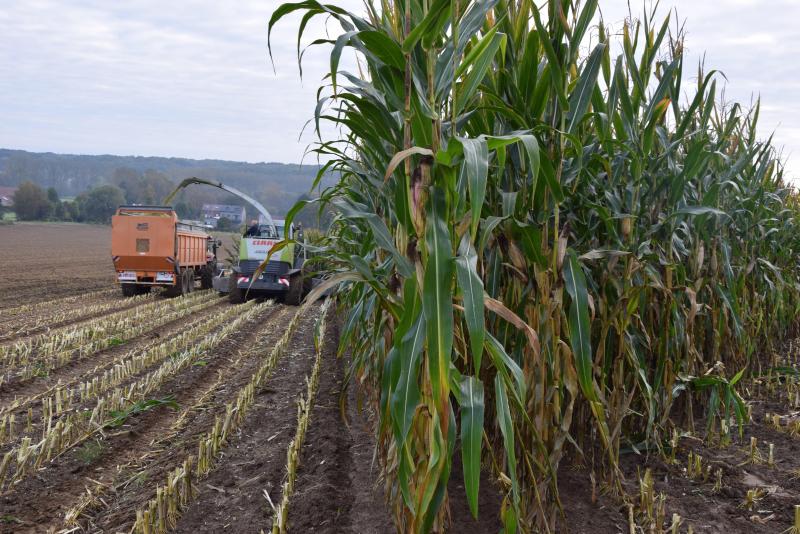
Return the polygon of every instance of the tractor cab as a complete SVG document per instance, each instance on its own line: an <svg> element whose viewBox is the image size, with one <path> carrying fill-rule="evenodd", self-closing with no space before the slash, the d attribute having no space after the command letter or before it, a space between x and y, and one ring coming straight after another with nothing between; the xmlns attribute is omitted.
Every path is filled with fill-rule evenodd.
<svg viewBox="0 0 800 534"><path fill-rule="evenodd" d="M266 239L275 239L282 240L285 236L285 227L284 225L285 221L281 220L274 220L274 226L265 224L259 224L249 228L245 232L244 237L254 237ZM290 228L289 237L292 237L292 232L293 226Z"/></svg>
<svg viewBox="0 0 800 534"><path fill-rule="evenodd" d="M231 300L240 301L244 294L261 295L267 296L281 294L289 290L291 278L296 274L303 262L299 247L292 243L275 252L270 258L263 271L256 275L257 268L266 260L274 246L285 238L296 238L294 224L286 228L285 220L273 219L274 225L263 224L253 225L248 228L241 240L239 250L239 263L233 270L230 286Z"/></svg>

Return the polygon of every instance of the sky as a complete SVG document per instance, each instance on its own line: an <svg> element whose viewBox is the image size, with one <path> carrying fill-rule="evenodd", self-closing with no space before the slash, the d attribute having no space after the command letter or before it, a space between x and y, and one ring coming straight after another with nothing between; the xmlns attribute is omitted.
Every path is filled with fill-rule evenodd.
<svg viewBox="0 0 800 534"><path fill-rule="evenodd" d="M6 0L0 3L0 147L64 153L164 156L299 163L313 135L303 127L313 115L317 89L327 68L328 54L321 48L305 53L303 80L297 70L295 42L299 16L284 19L273 34L274 71L267 52L267 21L280 2L274 0L223 2L212 0L127 0L121 3L104 0ZM761 136L775 135L775 144L784 148L789 174L800 176L800 102L794 97L800 88L800 62L794 57L800 46L800 0L660 0L659 14L672 10L686 27L688 60L693 67L704 54L708 68L720 69L727 78L725 97L749 106L755 97L762 97ZM599 0L605 22L618 30L628 11L627 0ZM335 36L339 28L320 19L309 27L310 37ZM360 10L360 0L332 0L344 8ZM631 0L634 14L641 14L643 3Z"/></svg>

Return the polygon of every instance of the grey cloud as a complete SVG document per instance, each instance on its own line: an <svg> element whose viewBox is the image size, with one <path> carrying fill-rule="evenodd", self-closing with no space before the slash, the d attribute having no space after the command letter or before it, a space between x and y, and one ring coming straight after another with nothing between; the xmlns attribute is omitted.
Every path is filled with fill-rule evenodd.
<svg viewBox="0 0 800 534"><path fill-rule="evenodd" d="M311 136L308 132L299 144L296 139L313 112L317 88L326 70L328 58L325 49L308 51L304 58L304 80L298 78L295 42L299 15L279 23L272 37L275 73L267 52L267 23L279 0L218 2L206 0L109 2L105 0L35 0L0 3L0 146L64 152L134 154L221 158L254 161L299 161ZM727 99L749 103L754 95L763 99L761 134L765 137L775 130L775 140L790 156L800 145L800 110L794 102L800 79L800 71L792 52L800 47L800 35L794 25L800 18L800 2L789 0L661 0L659 13L675 8L680 21L686 20L688 59L693 66L705 54L707 65L727 74ZM618 27L627 13L627 0L605 0L600 2L605 21ZM337 27L320 19L309 27L309 39L336 33ZM361 0L333 0L348 9L361 10ZM639 2L633 2L635 16L640 13ZM789 170L800 169L791 158Z"/></svg>

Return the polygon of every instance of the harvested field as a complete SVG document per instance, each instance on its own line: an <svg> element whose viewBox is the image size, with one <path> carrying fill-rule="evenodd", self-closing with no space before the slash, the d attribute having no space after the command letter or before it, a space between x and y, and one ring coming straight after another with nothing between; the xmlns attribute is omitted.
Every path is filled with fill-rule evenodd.
<svg viewBox="0 0 800 534"><path fill-rule="evenodd" d="M110 257L110 227L106 226L63 223L17 223L13 225L0 226L0 241L3 251L0 261L2 272L10 274L0 279L0 309L52 300L72 295L79 295L110 287L114 279L114 272Z"/></svg>
<svg viewBox="0 0 800 534"><path fill-rule="evenodd" d="M124 299L114 285L97 278L97 287L84 293L78 286L55 300L23 304L4 294L16 306L4 308L0 326L0 533L77 532L247 532L394 533L393 513L385 502L382 469L374 453L376 419L370 393L354 381L342 395L351 356L336 357L344 317L331 301L297 308L270 301L252 301L236 306L212 292L199 290L174 300L152 295ZM793 525L794 506L800 502L800 388L792 371L800 359L800 342L795 341L761 360L765 372L741 385L752 417L743 424L741 436L733 419L707 426L703 419L677 433L666 457L654 451L622 451L622 495L593 471L589 454L562 463L558 479L567 532L634 532L763 533L784 531ZM478 521L472 518L465 495L460 454L456 453L449 485L445 531L482 533L500 530L503 481L494 480L485 464L481 474ZM88 272L102 273L107 259L98 253ZM37 225L19 225L23 232L33 232ZM87 234L102 229L82 227Z"/></svg>
<svg viewBox="0 0 800 534"><path fill-rule="evenodd" d="M164 530L218 532L227 529L243 532L270 531L277 515L265 497L265 491L284 512L284 526L305 513L307 495L314 494L316 482L307 479L304 457L317 461L317 444L322 437L338 435L336 456L327 461L337 474L354 463L338 464L351 452L338 415L338 392L343 379L343 361L336 359L337 325L332 309L316 304L302 309L258 300L235 307L212 291L198 291L170 300L156 293L125 299L111 280L112 271L107 256L108 228L76 225L23 225L1 228L19 254L5 256L5 267L30 272L46 255L30 252L47 248L63 261L61 270L55 269L39 285L59 296L35 298L28 288L4 287L0 325L0 532L119 531L155 532ZM375 495L376 470L366 469L353 483L372 504L371 522L389 531L391 523L382 499ZM59 280L75 262L90 276L70 285ZM358 454L371 456L371 436L361 428ZM163 495L176 496L178 506L162 514ZM287 449L296 450L294 467L287 468ZM300 474L285 497L289 472ZM180 471L186 484L181 494L175 484ZM71 260L80 249L85 256ZM362 531L355 520L352 531Z"/></svg>
<svg viewBox="0 0 800 534"><path fill-rule="evenodd" d="M119 344L82 350L66 345L70 358L43 375L19 376L10 372L0 391L0 511L0 532L116 531L158 532L163 524L177 531L219 532L229 528L240 533L271 529L276 515L265 495L269 494L276 506L283 501L284 518L302 525L311 497L326 489L321 480L341 485L343 502L354 492L369 503L369 510L348 506L349 532L365 532L359 525L380 526L370 531L391 531L391 524L381 499L374 494L375 472L363 468L348 476L355 454L370 454L369 435L361 430L358 450L350 450L351 433L343 433L338 413L338 394L343 377L341 360L336 360L337 329L328 306L289 307L269 301L234 306L210 292L197 292L177 299L128 299L129 306L105 318L80 320L47 333L9 340L1 346L9 354L26 339L33 348L27 356L33 361L50 361L46 336L59 337L103 321L111 325L108 333L118 337L116 317L141 313L165 319L149 323ZM283 497L289 472L286 461L289 447L299 452L292 498ZM163 516L161 501L167 494L165 488L172 490L178 506ZM305 469L306 457L311 465L328 463L322 476ZM8 355L1 364L12 371L18 364ZM350 513L362 518L351 522ZM306 408L298 413L298 401Z"/></svg>

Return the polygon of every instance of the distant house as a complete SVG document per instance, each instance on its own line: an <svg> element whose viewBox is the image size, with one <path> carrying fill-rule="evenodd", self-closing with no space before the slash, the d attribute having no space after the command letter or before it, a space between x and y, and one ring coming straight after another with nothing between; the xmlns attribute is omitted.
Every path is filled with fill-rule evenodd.
<svg viewBox="0 0 800 534"><path fill-rule="evenodd" d="M241 225L245 220L246 215L244 206L212 204L204 204L202 208L202 218L206 225L216 227L220 218L226 218L236 225Z"/></svg>
<svg viewBox="0 0 800 534"><path fill-rule="evenodd" d="M9 207L13 206L13 198L15 193L17 189L16 187L10 187L0 186L0 207Z"/></svg>

